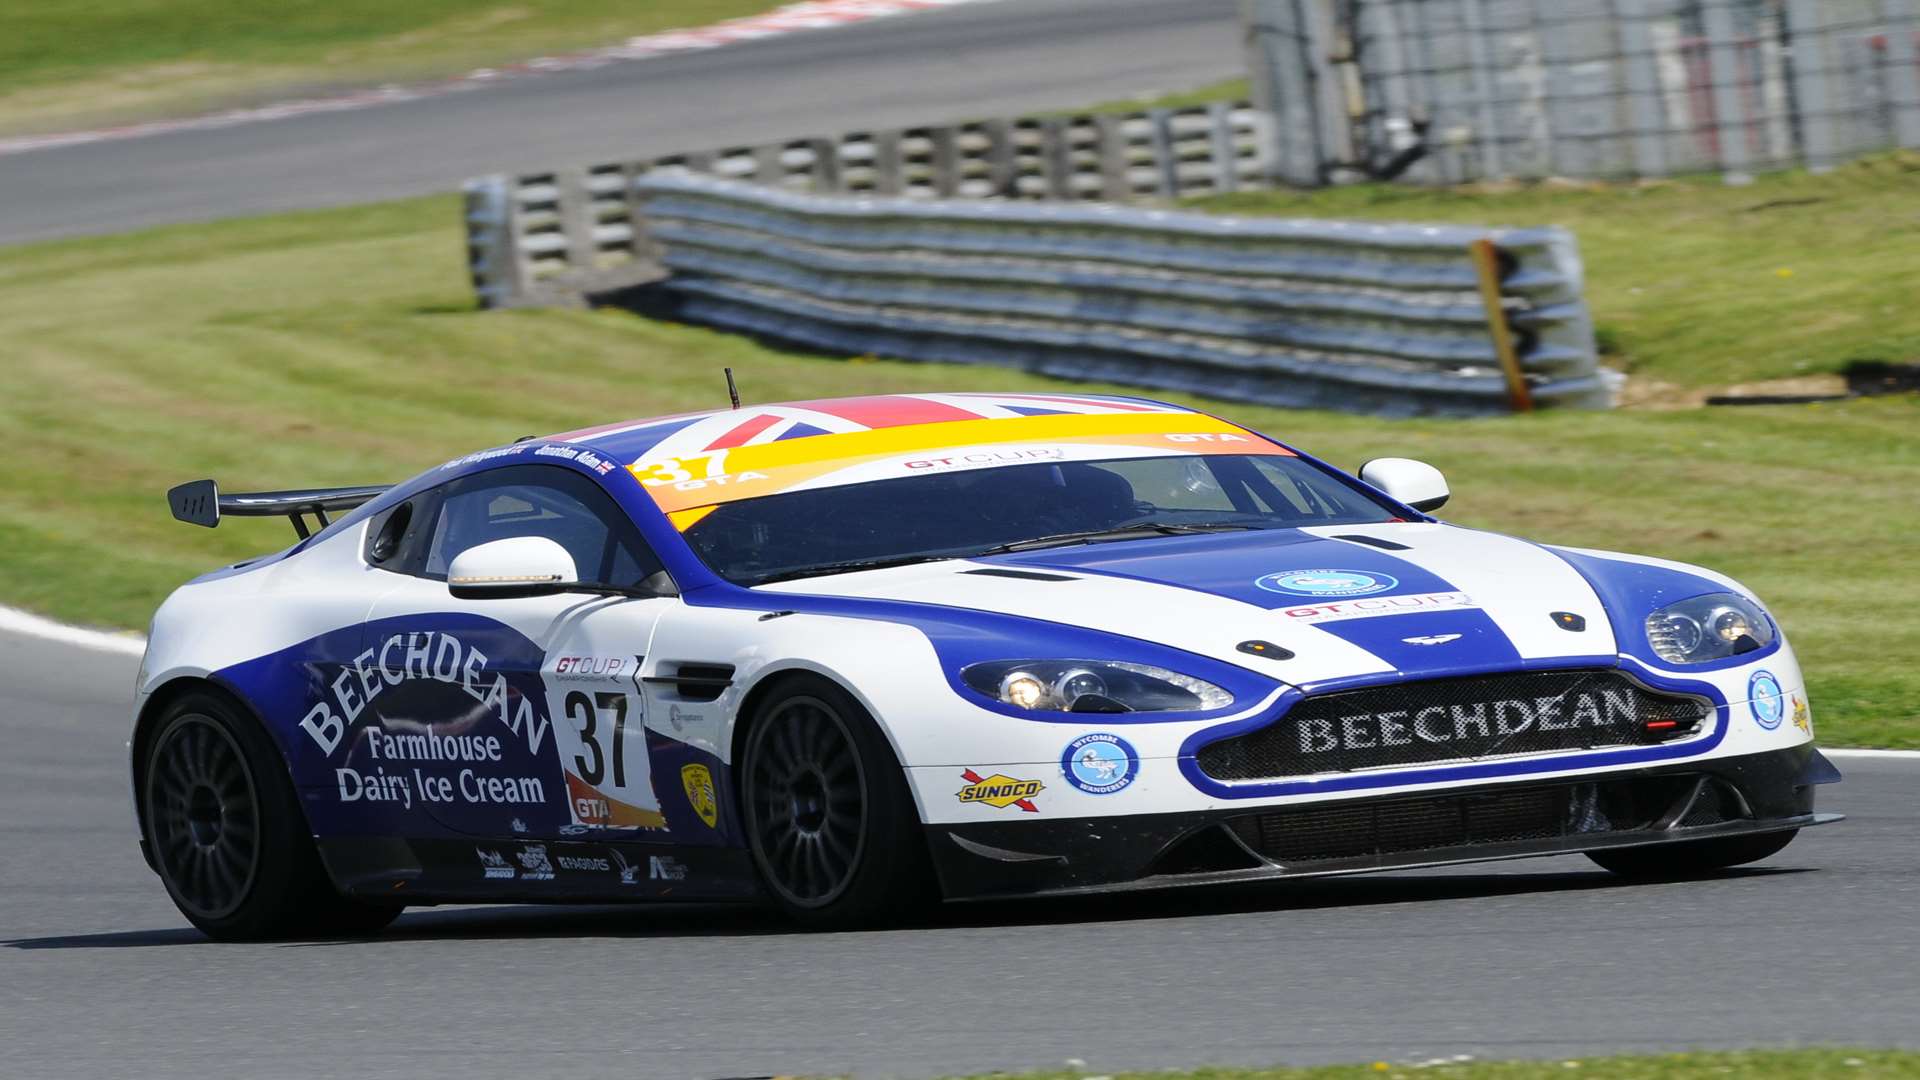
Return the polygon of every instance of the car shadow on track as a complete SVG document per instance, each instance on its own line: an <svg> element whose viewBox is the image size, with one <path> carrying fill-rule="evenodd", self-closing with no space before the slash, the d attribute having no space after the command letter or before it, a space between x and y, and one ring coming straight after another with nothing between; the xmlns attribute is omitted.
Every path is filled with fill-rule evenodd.
<svg viewBox="0 0 1920 1080"><path fill-rule="evenodd" d="M950 929L1104 923L1224 915L1239 915L1520 896L1545 896L1660 887L1626 881L1598 870L1573 872L1412 874L1162 889L1116 894L944 904L898 925L873 933L934 932ZM274 943L279 947L311 947L403 942L601 937L643 938L716 937L808 934L774 911L749 905L638 904L622 906L457 906L411 910L389 928L375 935ZM0 943L21 950L130 948L212 943L196 929L177 928L17 939ZM1813 872L1804 866L1733 869L1682 884L1695 887Z"/></svg>

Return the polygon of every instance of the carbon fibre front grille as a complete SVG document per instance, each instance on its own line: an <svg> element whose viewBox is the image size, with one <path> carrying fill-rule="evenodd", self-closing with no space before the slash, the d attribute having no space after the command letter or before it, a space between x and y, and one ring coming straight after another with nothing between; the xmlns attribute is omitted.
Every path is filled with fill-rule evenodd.
<svg viewBox="0 0 1920 1080"><path fill-rule="evenodd" d="M1555 786L1478 796L1378 802L1251 815L1233 821L1235 832L1257 853L1283 863L1366 857L1480 844L1509 843L1562 836L1571 822L1569 789Z"/></svg>
<svg viewBox="0 0 1920 1080"><path fill-rule="evenodd" d="M1727 808L1740 797L1715 780L1700 783L1695 776L1678 775L1588 783L1560 784L1416 798L1364 800L1310 807L1256 812L1233 818L1227 825L1250 851L1284 865L1370 859L1455 848L1502 846L1572 836L1635 832L1677 819L1682 827L1715 825L1744 816Z"/></svg>
<svg viewBox="0 0 1920 1080"><path fill-rule="evenodd" d="M1221 781L1268 780L1330 772L1660 743L1698 731L1713 709L1704 699L1653 692L1616 669L1513 673L1465 678L1408 682L1307 696L1266 727L1201 747L1196 758L1202 773Z"/></svg>

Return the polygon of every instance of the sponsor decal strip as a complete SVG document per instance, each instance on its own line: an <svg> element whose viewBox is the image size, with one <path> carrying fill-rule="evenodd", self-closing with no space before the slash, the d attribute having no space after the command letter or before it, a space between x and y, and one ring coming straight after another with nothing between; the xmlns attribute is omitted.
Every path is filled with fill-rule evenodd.
<svg viewBox="0 0 1920 1080"><path fill-rule="evenodd" d="M961 461L962 456L990 454L995 447L1026 443L1029 454L1048 445L1095 445L1169 453L1223 452L1291 456L1290 451L1214 418L1178 413L1145 413L1118 415L1067 415L960 421L818 435L809 438L734 447L703 454L640 460L628 468L667 514L789 490L848 467L901 457L899 476L934 470L1016 464L1045 458L1034 456L1009 460Z"/></svg>

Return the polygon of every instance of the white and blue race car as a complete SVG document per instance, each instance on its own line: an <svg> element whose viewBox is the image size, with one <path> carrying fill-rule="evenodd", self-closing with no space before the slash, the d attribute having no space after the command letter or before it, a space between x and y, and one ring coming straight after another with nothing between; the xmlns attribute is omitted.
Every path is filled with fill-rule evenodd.
<svg viewBox="0 0 1920 1080"><path fill-rule="evenodd" d="M1151 401L1099 396L923 394L803 402L644 420L532 439L468 455L395 486L230 495L201 480L168 493L175 516L205 526L234 515L288 515L301 538L291 549L207 574L176 591L156 614L138 684L131 773L144 853L187 918L217 938L368 930L415 903L767 900L812 925L856 925L909 909L912 900L1043 894L1298 877L1578 851L1624 875L1681 875L1764 859L1814 823L1813 788L1839 776L1815 749L1802 673L1775 620L1749 591L1717 573L1652 558L1551 547L1436 521L1449 489L1436 469L1407 459L1373 460L1355 477L1217 417Z"/></svg>

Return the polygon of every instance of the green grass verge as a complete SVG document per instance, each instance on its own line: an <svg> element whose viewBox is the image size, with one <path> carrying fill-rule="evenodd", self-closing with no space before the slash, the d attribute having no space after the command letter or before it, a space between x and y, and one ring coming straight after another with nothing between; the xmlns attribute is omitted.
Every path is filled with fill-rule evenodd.
<svg viewBox="0 0 1920 1080"><path fill-rule="evenodd" d="M1247 1069L1201 1068L1192 1071L1112 1074L1103 1080L1547 1080L1703 1080L1707 1078L1739 1080L1903 1080L1920 1077L1920 1054L1906 1051L1814 1050L1684 1053L1649 1056L1600 1057L1526 1062L1476 1062L1438 1061L1416 1064L1376 1063L1309 1068ZM1086 1073L1050 1072L1017 1075L995 1074L996 1080L1088 1080Z"/></svg>
<svg viewBox="0 0 1920 1080"><path fill-rule="evenodd" d="M611 44L633 35L698 25L770 9L778 0L432 0L78 0L0 4L0 131L45 130L265 98L305 89L444 75L559 51Z"/></svg>
<svg viewBox="0 0 1920 1080"><path fill-rule="evenodd" d="M1250 94L1250 85L1248 79L1240 77L1186 90L1146 94L1135 97L1104 102L1078 109L1057 111L1046 115L1085 115L1091 113L1127 113L1156 108L1183 108L1199 105L1208 105L1218 101L1238 101L1247 99Z"/></svg>
<svg viewBox="0 0 1920 1080"><path fill-rule="evenodd" d="M733 365L749 401L893 391L1058 388L1061 383L993 368L828 359L768 349L742 339L608 311L475 312L462 266L456 199L443 197L0 249L0 340L7 341L0 429L14 455L0 494L0 599L87 623L139 627L168 590L199 571L288 542L284 522L233 521L210 533L172 522L160 496L171 483L211 475L233 490L397 480L470 449L604 420L714 406L724 400L719 368ZM1197 402L1349 467L1383 453L1426 457L1448 472L1456 492L1451 519L1553 542L1651 553L1714 566L1745 580L1776 608L1800 647L1822 736L1835 743L1919 746L1920 575L1913 573L1913 537L1920 534L1920 400L1891 398L1817 407L1567 413L1467 421L1386 422L1364 417Z"/></svg>
<svg viewBox="0 0 1920 1080"><path fill-rule="evenodd" d="M1751 186L1729 187L1712 177L1649 184L1430 189L1401 185L1365 185L1306 193L1268 192L1212 197L1197 204L1216 212L1509 225L1564 225L1576 233L1588 272L1587 293L1605 348L1623 369L1684 387L1710 387L1842 370L1850 361L1920 359L1920 304L1914 303L1913 252L1920 241L1920 153L1869 158L1820 177L1797 171L1764 176Z"/></svg>

